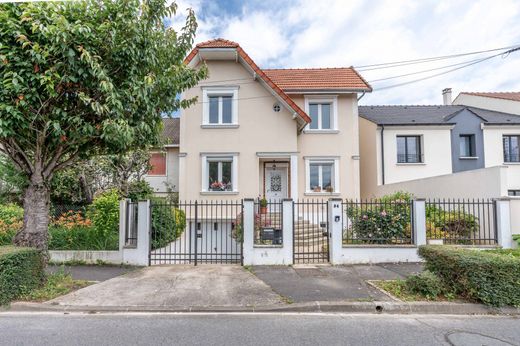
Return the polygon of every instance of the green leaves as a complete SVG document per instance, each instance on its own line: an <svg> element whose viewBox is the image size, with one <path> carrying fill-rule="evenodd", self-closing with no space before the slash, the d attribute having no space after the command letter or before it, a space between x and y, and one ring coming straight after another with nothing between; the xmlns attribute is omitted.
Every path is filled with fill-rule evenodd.
<svg viewBox="0 0 520 346"><path fill-rule="evenodd" d="M178 6L174 3L168 6L164 0L86 0L69 2L48 2L0 4L0 144L9 139L14 140L29 160L42 160L47 164L59 148L68 154L58 159L56 165L70 157L70 153L78 152L82 156L98 153L113 153L157 143L159 125L162 113L172 113L180 108L190 106L195 100L177 100L176 96L206 77L206 69L193 70L183 65L183 59L190 51L197 25L193 11L188 11L185 25L179 33L164 27L163 19L174 15Z"/></svg>

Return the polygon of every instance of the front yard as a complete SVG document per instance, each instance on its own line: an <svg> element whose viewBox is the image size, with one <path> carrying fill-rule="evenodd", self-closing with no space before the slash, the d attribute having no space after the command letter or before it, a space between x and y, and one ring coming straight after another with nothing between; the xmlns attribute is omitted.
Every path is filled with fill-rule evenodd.
<svg viewBox="0 0 520 346"><path fill-rule="evenodd" d="M520 249L510 250L487 250L463 249L444 246L425 246L420 248L419 253L425 260L425 271L419 274L410 276L404 280L386 280L372 281L371 283L391 296L402 301L457 301L475 302L497 307L506 306L520 307Z"/></svg>

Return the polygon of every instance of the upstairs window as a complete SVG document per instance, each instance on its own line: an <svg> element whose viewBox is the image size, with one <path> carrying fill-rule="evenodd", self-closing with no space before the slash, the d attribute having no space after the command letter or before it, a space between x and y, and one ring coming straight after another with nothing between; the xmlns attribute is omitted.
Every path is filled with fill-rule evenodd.
<svg viewBox="0 0 520 346"><path fill-rule="evenodd" d="M166 175L166 157L165 153L152 153L149 160L150 168L148 172L149 177L150 176L162 176Z"/></svg>
<svg viewBox="0 0 520 346"><path fill-rule="evenodd" d="M470 135L464 134L465 135L460 135L459 140L460 154L459 152L460 157L474 157L476 156L475 149L475 137L474 135Z"/></svg>
<svg viewBox="0 0 520 346"><path fill-rule="evenodd" d="M421 138L420 136L397 136L397 163L422 163Z"/></svg>
<svg viewBox="0 0 520 346"><path fill-rule="evenodd" d="M209 123L214 125L219 124L232 124L232 95L225 95L221 96L209 96Z"/></svg>
<svg viewBox="0 0 520 346"><path fill-rule="evenodd" d="M520 162L520 153L519 149L520 137L519 135L506 135L508 136L503 136L503 144L504 162Z"/></svg>
<svg viewBox="0 0 520 346"><path fill-rule="evenodd" d="M224 88L215 87L211 88L203 88L203 121L202 125L213 127L224 126L222 127L237 125L238 123L238 88Z"/></svg>
<svg viewBox="0 0 520 346"><path fill-rule="evenodd" d="M311 130L331 130L331 103L309 103L309 114L312 121L310 125Z"/></svg>
<svg viewBox="0 0 520 346"><path fill-rule="evenodd" d="M306 129L309 131L313 131L320 132L318 131L328 132L337 130L337 98L332 96L328 97L307 96L305 99L305 106L307 114L311 117L311 122Z"/></svg>

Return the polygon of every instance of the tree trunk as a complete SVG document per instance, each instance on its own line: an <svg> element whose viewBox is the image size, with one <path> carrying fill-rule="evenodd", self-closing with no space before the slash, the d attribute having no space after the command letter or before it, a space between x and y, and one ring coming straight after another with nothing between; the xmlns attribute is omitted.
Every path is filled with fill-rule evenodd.
<svg viewBox="0 0 520 346"><path fill-rule="evenodd" d="M50 191L48 186L43 180L40 175L38 178L34 173L30 181L29 185L26 189L23 202L24 210L24 218L23 227L16 235L14 239L14 244L19 246L32 247L45 251L47 250L47 246L50 204Z"/></svg>

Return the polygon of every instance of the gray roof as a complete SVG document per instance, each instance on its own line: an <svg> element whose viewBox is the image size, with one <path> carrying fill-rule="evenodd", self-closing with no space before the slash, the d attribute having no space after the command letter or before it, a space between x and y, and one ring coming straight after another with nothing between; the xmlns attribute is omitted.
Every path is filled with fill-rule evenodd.
<svg viewBox="0 0 520 346"><path fill-rule="evenodd" d="M161 135L161 139L167 144L174 145L178 145L180 136L180 118L164 118L163 121L164 127Z"/></svg>
<svg viewBox="0 0 520 346"><path fill-rule="evenodd" d="M520 115L499 112L466 106L444 105L398 105L396 106L359 106L359 115L364 118L379 125L450 125L455 124L451 119L457 114L466 109L482 119L484 123L489 124L501 125L506 124L520 124Z"/></svg>

